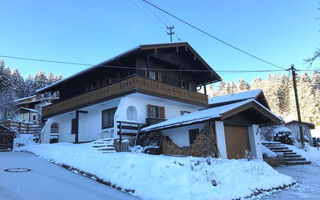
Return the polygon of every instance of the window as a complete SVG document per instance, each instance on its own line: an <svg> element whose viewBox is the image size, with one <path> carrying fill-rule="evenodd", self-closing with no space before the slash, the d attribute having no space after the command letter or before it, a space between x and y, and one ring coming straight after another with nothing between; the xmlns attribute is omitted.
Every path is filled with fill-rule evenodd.
<svg viewBox="0 0 320 200"><path fill-rule="evenodd" d="M34 114L32 117L33 122L34 121L36 121L36 116Z"/></svg>
<svg viewBox="0 0 320 200"><path fill-rule="evenodd" d="M152 105L149 104L148 107L148 118L154 118L161 119L165 119L165 112L164 107L163 107Z"/></svg>
<svg viewBox="0 0 320 200"><path fill-rule="evenodd" d="M181 116L182 115L191 113L188 111L180 111Z"/></svg>
<svg viewBox="0 0 320 200"><path fill-rule="evenodd" d="M189 132L189 141L190 145L193 144L196 138L196 137L199 133L199 129L190 129Z"/></svg>
<svg viewBox="0 0 320 200"><path fill-rule="evenodd" d="M149 79L162 82L162 73L159 72L149 71Z"/></svg>
<svg viewBox="0 0 320 200"><path fill-rule="evenodd" d="M187 89L189 89L189 83L187 82L182 82L182 88Z"/></svg>
<svg viewBox="0 0 320 200"><path fill-rule="evenodd" d="M50 129L50 133L58 133L59 131L59 127L57 123L55 122L54 121L51 125Z"/></svg>
<svg viewBox="0 0 320 200"><path fill-rule="evenodd" d="M149 74L149 78L153 80L157 80L156 72L150 71Z"/></svg>
<svg viewBox="0 0 320 200"><path fill-rule="evenodd" d="M102 129L109 128L113 127L114 125L114 115L116 111L117 107L105 110L102 111Z"/></svg>
<svg viewBox="0 0 320 200"><path fill-rule="evenodd" d="M133 121L137 121L137 109L133 106L129 106L127 109L127 119Z"/></svg>

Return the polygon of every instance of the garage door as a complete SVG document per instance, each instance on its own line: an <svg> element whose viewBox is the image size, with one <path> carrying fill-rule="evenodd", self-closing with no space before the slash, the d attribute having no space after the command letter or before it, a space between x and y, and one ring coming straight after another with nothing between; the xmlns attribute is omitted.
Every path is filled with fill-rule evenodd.
<svg viewBox="0 0 320 200"><path fill-rule="evenodd" d="M244 158L246 150L251 151L249 138L248 133L248 127L234 126L225 126L225 135L227 151L227 155L228 159L233 159Z"/></svg>

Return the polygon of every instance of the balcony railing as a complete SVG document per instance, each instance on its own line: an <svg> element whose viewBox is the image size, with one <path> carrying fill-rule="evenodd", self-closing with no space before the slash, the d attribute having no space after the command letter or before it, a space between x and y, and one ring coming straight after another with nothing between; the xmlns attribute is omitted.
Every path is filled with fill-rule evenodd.
<svg viewBox="0 0 320 200"><path fill-rule="evenodd" d="M51 116L74 110L79 108L97 103L121 96L129 93L138 92L157 96L175 100L188 103L191 103L204 106L208 106L208 99L207 95L172 86L164 83L140 77L136 76L129 78L118 82L83 94L63 101L52 104L43 108L42 111L43 118L47 118Z"/></svg>

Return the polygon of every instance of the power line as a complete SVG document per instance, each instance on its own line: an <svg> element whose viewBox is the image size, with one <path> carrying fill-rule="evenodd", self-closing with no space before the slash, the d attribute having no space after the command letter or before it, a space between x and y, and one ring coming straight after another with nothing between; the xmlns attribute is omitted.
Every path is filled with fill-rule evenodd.
<svg viewBox="0 0 320 200"><path fill-rule="evenodd" d="M191 27L208 36L230 47L247 55L253 58L265 63L273 66L284 70L289 70L287 69L272 63L259 57L252 54L235 46L205 31L178 17L159 7L153 4L146 0L141 0L144 2L150 5L168 15Z"/></svg>
<svg viewBox="0 0 320 200"><path fill-rule="evenodd" d="M150 15L141 8L132 0L129 1L141 12L155 24L161 28L164 32L167 32L165 28L151 17Z"/></svg>
<svg viewBox="0 0 320 200"><path fill-rule="evenodd" d="M139 7L134 1L135 0L130 0L133 5L155 24L160 27L163 31L167 33L167 30L164 28L168 26L168 24L163 20L154 12L153 12L152 8L151 8L147 5L146 4L142 4L142 7L146 8L145 9L144 11L144 9ZM147 13L149 12L145 11L146 10L150 11L151 15L155 16L156 20L157 18L159 22L158 22ZM180 42L181 40L176 34L175 36ZM162 26L161 24L162 22Z"/></svg>
<svg viewBox="0 0 320 200"><path fill-rule="evenodd" d="M84 63L72 62L64 61L50 60L33 58L21 57L4 55L0 55L0 57L23 60L33 61L40 62L52 63L61 64L75 65L88 66L94 66L94 64ZM215 72L222 73L254 73L273 72L277 72L286 71L288 70L214 70ZM207 73L211 71L209 70L198 70L178 69L166 69L156 68L152 68L152 70L157 71L162 71L177 72L181 71L182 72L203 72ZM146 68L136 67L113 66L109 65L105 66L102 65L102 67L114 68L121 69L140 70L146 70Z"/></svg>

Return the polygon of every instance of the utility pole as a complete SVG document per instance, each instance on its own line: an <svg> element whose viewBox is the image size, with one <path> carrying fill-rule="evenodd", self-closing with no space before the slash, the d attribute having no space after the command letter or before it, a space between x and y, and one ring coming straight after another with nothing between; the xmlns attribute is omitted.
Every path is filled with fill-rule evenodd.
<svg viewBox="0 0 320 200"><path fill-rule="evenodd" d="M170 31L166 33L169 35L170 35L170 42L172 42L172 35L176 34L174 33L176 32L172 31L174 28L174 26L167 26L167 29Z"/></svg>
<svg viewBox="0 0 320 200"><path fill-rule="evenodd" d="M302 147L304 147L304 139L301 123L300 107L299 104L298 95L296 83L296 69L295 69L293 64L292 64L290 69L291 69L293 81L293 84L295 96L296 106L298 118L299 125L300 137Z"/></svg>

